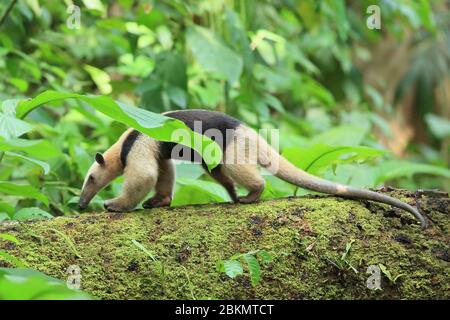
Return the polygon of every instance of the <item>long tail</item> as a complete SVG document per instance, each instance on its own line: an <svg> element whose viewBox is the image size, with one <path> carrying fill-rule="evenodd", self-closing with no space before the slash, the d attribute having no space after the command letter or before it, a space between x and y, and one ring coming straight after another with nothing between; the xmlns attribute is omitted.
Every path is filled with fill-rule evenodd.
<svg viewBox="0 0 450 320"><path fill-rule="evenodd" d="M347 198L371 200L377 202L388 204L405 210L414 215L424 229L428 226L428 222L422 214L415 208L410 205L392 197L372 191L364 189L360 189L331 182L321 178L312 175L300 169L292 164L277 152L263 139L259 136L258 143L258 163L270 172L281 179L297 186L314 191L338 196Z"/></svg>

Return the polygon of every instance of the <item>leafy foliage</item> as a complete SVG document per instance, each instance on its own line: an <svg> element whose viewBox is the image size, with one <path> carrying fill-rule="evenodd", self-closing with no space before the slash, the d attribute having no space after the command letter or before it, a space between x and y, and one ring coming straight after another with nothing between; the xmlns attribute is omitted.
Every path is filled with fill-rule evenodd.
<svg viewBox="0 0 450 320"><path fill-rule="evenodd" d="M248 271L252 285L257 286L261 279L261 268L258 259L263 263L268 263L274 259L267 251L263 250L255 250L242 254L237 254L233 256L227 260L219 261L216 266L217 271L225 273L228 277L233 278L240 275L244 275L244 268L241 262L244 262Z"/></svg>
<svg viewBox="0 0 450 320"><path fill-rule="evenodd" d="M352 239L350 241L346 243L345 249L340 258L336 258L326 257L325 259L329 262L335 267L339 270L342 271L349 269L351 269L353 272L358 273L358 270L350 263L349 258L350 251L355 241L356 240Z"/></svg>
<svg viewBox="0 0 450 320"><path fill-rule="evenodd" d="M20 268L16 269L0 268L0 296L0 300L88 300L92 298L89 295L81 291L69 289L64 282L33 270Z"/></svg>
<svg viewBox="0 0 450 320"><path fill-rule="evenodd" d="M405 276L404 274L399 274L394 277L390 271L389 271L385 265L381 264L378 265L381 271L386 277L389 281L390 283L395 285L400 277Z"/></svg>

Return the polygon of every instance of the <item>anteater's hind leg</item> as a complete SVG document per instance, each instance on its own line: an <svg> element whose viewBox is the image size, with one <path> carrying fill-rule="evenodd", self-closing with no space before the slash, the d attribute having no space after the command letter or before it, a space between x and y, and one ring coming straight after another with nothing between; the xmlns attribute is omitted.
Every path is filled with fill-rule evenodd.
<svg viewBox="0 0 450 320"><path fill-rule="evenodd" d="M223 167L223 171L225 175L229 177L237 183L247 189L249 192L246 196L238 198L238 202L245 203L249 203L257 201L260 197L264 189L265 185L265 180L261 175L256 165L250 165L242 164L244 165L234 164L225 164Z"/></svg>
<svg viewBox="0 0 450 320"><path fill-rule="evenodd" d="M212 177L224 187L227 191L230 196L233 202L238 202L238 198L236 193L234 181L228 176L224 173L224 169L222 164L217 166L209 172L206 168L206 170L210 175Z"/></svg>
<svg viewBox="0 0 450 320"><path fill-rule="evenodd" d="M175 169L172 159L161 159L158 163L159 167L158 172L158 177L155 188L155 195L151 198L147 200L142 204L143 208L153 208L158 207L169 206L171 202L173 189L175 178Z"/></svg>
<svg viewBox="0 0 450 320"><path fill-rule="evenodd" d="M252 131L250 131L244 128L238 128L234 133L233 139L226 148L224 152L224 162L222 171L226 176L230 178L239 185L241 185L249 191L247 195L243 197L239 197L238 201L242 203L249 203L259 200L265 186L265 181L261 175L257 167L258 159L258 144L255 136Z"/></svg>

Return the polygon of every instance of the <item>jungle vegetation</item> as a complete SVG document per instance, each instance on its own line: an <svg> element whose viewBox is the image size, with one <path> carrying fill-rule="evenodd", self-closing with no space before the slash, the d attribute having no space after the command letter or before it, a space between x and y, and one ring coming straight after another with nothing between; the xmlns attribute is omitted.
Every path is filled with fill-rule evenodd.
<svg viewBox="0 0 450 320"><path fill-rule="evenodd" d="M0 2L0 221L42 219L80 214L77 203L84 176L97 153L106 150L136 118L135 108L155 113L178 109L199 108L221 111L236 117L256 129L279 129L279 148L283 155L297 166L313 174L354 186L375 188L389 186L411 190L424 189L450 190L450 5L444 0L353 1L349 0L104 0L60 1L38 0L7 0ZM198 165L178 164L173 206L230 201L226 191L210 179ZM265 176L267 184L262 198L270 199L309 193L270 176ZM156 138L169 136L176 126L156 116L145 121L142 130ZM97 196L91 204L90 211L103 211L103 201L119 194L123 180L119 178ZM380 29L369 27L375 16L367 7L378 4L381 22ZM0 250L0 256L7 266L23 267L22 262ZM0 241L18 241L6 234ZM0 279L14 268L0 272Z"/></svg>

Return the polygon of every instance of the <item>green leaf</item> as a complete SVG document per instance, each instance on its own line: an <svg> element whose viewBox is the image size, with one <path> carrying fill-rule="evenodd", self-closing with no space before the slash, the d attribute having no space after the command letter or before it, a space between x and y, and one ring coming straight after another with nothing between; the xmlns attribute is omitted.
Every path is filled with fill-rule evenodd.
<svg viewBox="0 0 450 320"><path fill-rule="evenodd" d="M32 158L24 156L23 155L11 152L6 152L6 155L9 157L13 157L17 158L30 162L39 166L43 169L44 173L44 174L48 174L50 171L50 166L48 163Z"/></svg>
<svg viewBox="0 0 450 320"><path fill-rule="evenodd" d="M440 139L444 139L445 138L450 137L450 121L444 118L428 113L425 117L426 122L431 131L434 136Z"/></svg>
<svg viewBox="0 0 450 320"><path fill-rule="evenodd" d="M258 257L262 260L263 263L267 263L273 260L273 258L267 251L263 250L259 250L257 253Z"/></svg>
<svg viewBox="0 0 450 320"><path fill-rule="evenodd" d="M386 276L391 283L395 284L396 280L400 277L404 275L402 274L397 275L399 276L393 277L393 276L389 270L388 271L387 267L382 264L380 264L378 265L383 274Z"/></svg>
<svg viewBox="0 0 450 320"><path fill-rule="evenodd" d="M395 284L399 278L404 276L407 274L399 274L393 278L393 283Z"/></svg>
<svg viewBox="0 0 450 320"><path fill-rule="evenodd" d="M346 260L349 253L353 244L355 241L356 240L352 239L347 243L346 242L346 247L344 252L341 257L341 260L345 261Z"/></svg>
<svg viewBox="0 0 450 320"><path fill-rule="evenodd" d="M90 205L93 209L94 210L103 210L104 208L104 200L105 199L101 198L98 194L91 200ZM71 198L67 201L67 205L69 205L69 207L76 208L78 208L79 198L80 197L76 196Z"/></svg>
<svg viewBox="0 0 450 320"><path fill-rule="evenodd" d="M70 154L76 166L77 171L80 176L84 176L92 164L92 159L93 161L92 155L90 155L87 151L85 147L84 149L81 145L73 143L75 144L70 148Z"/></svg>
<svg viewBox="0 0 450 320"><path fill-rule="evenodd" d="M278 98L274 96L269 94L265 94L264 96L264 100L266 103L277 111L284 114L285 110L282 104Z"/></svg>
<svg viewBox="0 0 450 320"><path fill-rule="evenodd" d="M187 97L186 93L183 89L173 86L169 86L167 90L169 97L175 104L181 108L186 108L187 104Z"/></svg>
<svg viewBox="0 0 450 320"><path fill-rule="evenodd" d="M293 194L296 188L295 186L284 181L274 176L265 176L265 186L262 196L261 194L261 199L272 199L290 196Z"/></svg>
<svg viewBox="0 0 450 320"><path fill-rule="evenodd" d="M318 174L332 165L339 164L357 162L362 162L372 160L386 153L385 151L361 146L334 146L319 144L306 148L302 148L298 147L294 148L288 148L283 151L282 155L291 162L304 170L313 174Z"/></svg>
<svg viewBox="0 0 450 320"><path fill-rule="evenodd" d="M334 1L329 1L327 2L330 7L330 11L331 9L335 18L335 25L337 29L340 38L345 41L347 39L350 29L349 20L346 14L346 5L344 0L332 0Z"/></svg>
<svg viewBox="0 0 450 320"><path fill-rule="evenodd" d="M44 140L36 140L16 139L2 140L0 137L0 151L22 151L30 155L39 159L48 159L56 157L61 155L60 151L48 141Z"/></svg>
<svg viewBox="0 0 450 320"><path fill-rule="evenodd" d="M26 0L27 5L31 8L36 16L40 16L42 12L40 7L39 4L39 0Z"/></svg>
<svg viewBox="0 0 450 320"><path fill-rule="evenodd" d="M427 174L434 175L442 177L450 178L450 170L446 168L427 164L423 164L397 160L392 160L390 161L386 161L377 165L376 170L377 173L375 183L379 184L386 181L402 177L406 177L410 178L416 174Z"/></svg>
<svg viewBox="0 0 450 320"><path fill-rule="evenodd" d="M213 141L207 137L192 131L182 122L176 119L171 118L142 109L134 107L115 101L109 97L105 96L86 96L77 94L63 93L52 91L46 91L33 99L20 102L16 110L16 114L18 118L23 118L34 109L44 104L55 101L64 99L75 98L88 103L98 111L108 116L113 119L137 130L157 140L179 143L192 148L201 154L207 164L210 170L219 164L222 157L222 153L220 147Z"/></svg>
<svg viewBox="0 0 450 320"><path fill-rule="evenodd" d="M49 202L47 197L33 187L28 185L23 185L17 184L10 182L4 181L0 181L0 193L4 193L6 194L18 196L26 198L30 198L38 200L44 203L44 204L48 205Z"/></svg>
<svg viewBox="0 0 450 320"><path fill-rule="evenodd" d="M20 91L22 92L26 92L28 90L28 86L29 86L28 82L20 78L10 78L8 81L13 85Z"/></svg>
<svg viewBox="0 0 450 320"><path fill-rule="evenodd" d="M24 121L17 119L12 116L0 113L0 137L7 139L16 138L32 130L33 128L31 125Z"/></svg>
<svg viewBox="0 0 450 320"><path fill-rule="evenodd" d="M154 68L155 64L154 60L146 56L141 56L133 57L133 55L129 53L120 56L120 61L121 65L118 67L118 71L123 74L126 75L140 77L145 77L150 74Z"/></svg>
<svg viewBox="0 0 450 320"><path fill-rule="evenodd" d="M2 239L12 242L16 244L19 244L19 240L15 237L9 234L1 233L0 234L0 239Z"/></svg>
<svg viewBox="0 0 450 320"><path fill-rule="evenodd" d="M211 31L202 27L196 26L191 26L187 28L186 37L187 43L193 54L198 64L202 66L207 71L216 72L224 76L231 83L237 82L242 72L243 66L242 58L233 51L215 34Z"/></svg>
<svg viewBox="0 0 450 320"><path fill-rule="evenodd" d="M5 260L12 265L16 267L22 268L27 266L26 262L2 250L0 250L0 258L4 259Z"/></svg>
<svg viewBox="0 0 450 320"><path fill-rule="evenodd" d="M49 219L53 218L53 216L47 212L40 209L41 208L33 207L28 207L30 208L25 208L21 209L14 214L13 213L12 219L20 221L29 220L45 219Z"/></svg>
<svg viewBox="0 0 450 320"><path fill-rule="evenodd" d="M171 205L176 206L191 204L201 204L219 202L224 202L229 201L229 197L225 189L220 185L216 183L202 180L187 178L180 178L176 180L182 187L177 190L174 195Z"/></svg>
<svg viewBox="0 0 450 320"><path fill-rule="evenodd" d="M0 212L0 222L2 222L6 220L10 220L10 218L9 214L8 214L4 212Z"/></svg>
<svg viewBox="0 0 450 320"><path fill-rule="evenodd" d="M112 92L112 87L110 83L111 81L109 74L104 71L93 66L87 65L85 65L84 68L89 74L101 93L104 94L108 94Z"/></svg>
<svg viewBox="0 0 450 320"><path fill-rule="evenodd" d="M103 15L106 11L106 9L104 5L101 0L82 0L87 9L94 10L101 12Z"/></svg>
<svg viewBox="0 0 450 320"><path fill-rule="evenodd" d="M223 261L223 267L224 271L230 278L234 278L239 275L242 275L243 273L243 268L240 262L236 260L227 260Z"/></svg>
<svg viewBox="0 0 450 320"><path fill-rule="evenodd" d="M24 269L0 268L0 300L56 300L64 299L69 300L81 300L92 299L89 295L81 291L69 289L66 283L60 280L53 278L34 270Z"/></svg>
<svg viewBox="0 0 450 320"><path fill-rule="evenodd" d="M360 146L368 132L368 128L364 128L359 126L351 125L342 125L340 126L334 127L324 132L318 134L314 136L311 140L311 144L321 144L343 146Z"/></svg>
<svg viewBox="0 0 450 320"><path fill-rule="evenodd" d="M245 261L246 261L250 275L252 285L255 286L260 282L261 274L260 276L261 272L260 266L258 260L252 255L246 254L242 256Z"/></svg>
<svg viewBox="0 0 450 320"><path fill-rule="evenodd" d="M8 203L0 200L0 212L5 212L9 215L11 216L14 212L14 207L12 206Z"/></svg>

